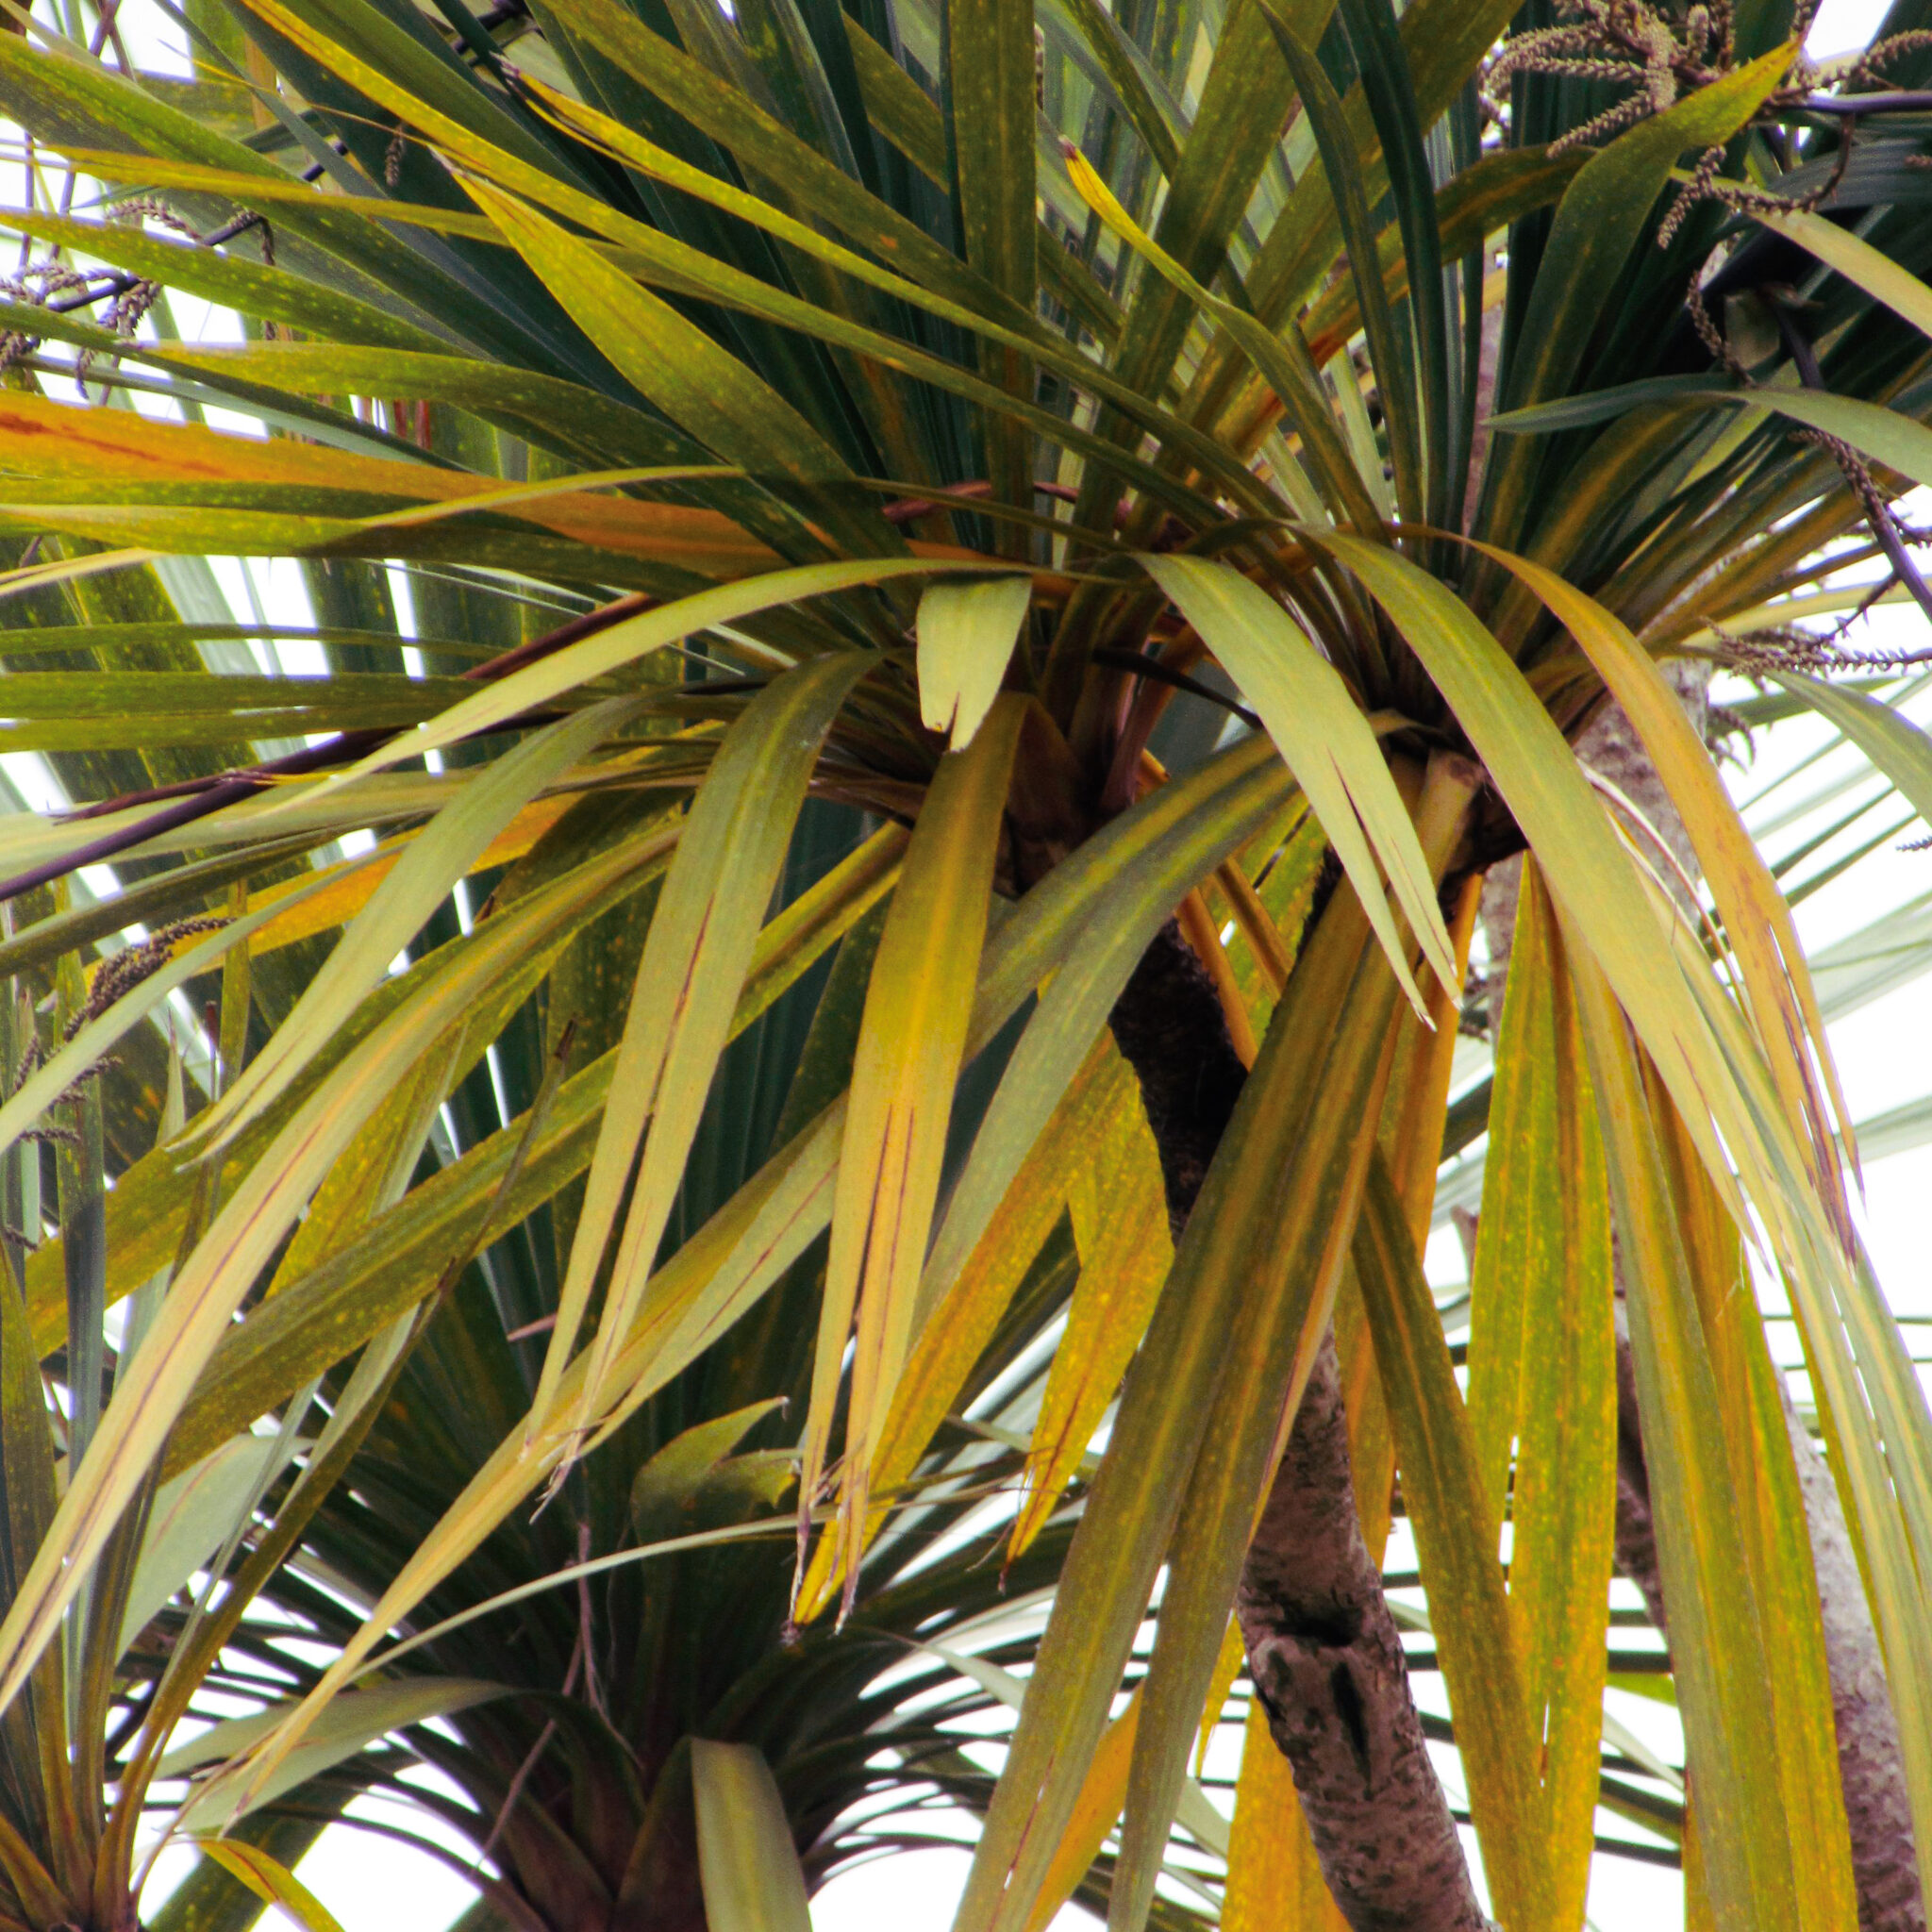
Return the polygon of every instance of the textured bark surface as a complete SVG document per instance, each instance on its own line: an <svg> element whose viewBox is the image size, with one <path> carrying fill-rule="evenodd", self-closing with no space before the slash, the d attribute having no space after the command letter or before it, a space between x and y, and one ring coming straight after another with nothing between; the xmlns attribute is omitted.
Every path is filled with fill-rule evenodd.
<svg viewBox="0 0 1932 1932"><path fill-rule="evenodd" d="M1160 1160L1172 1231L1177 1242L1215 1150L1229 1121L1246 1075L1233 1046L1211 979L1172 920L1158 934L1138 964L1111 1016L1111 1028L1122 1054L1135 1072Z"/></svg>
<svg viewBox="0 0 1932 1932"><path fill-rule="evenodd" d="M1882 1657L1834 1478L1786 1397L1786 1419L1804 1497L1821 1602L1842 1783L1850 1831L1861 1932L1924 1932L1927 1918L1917 1868L1915 1840L1895 1721L1883 1669Z"/></svg>
<svg viewBox="0 0 1932 1932"><path fill-rule="evenodd" d="M1331 1339L1320 1352L1246 1563L1237 1601L1252 1674L1275 1742L1289 1759L1324 1875L1354 1932L1407 1932L1421 1926L1479 1932L1488 1924L1474 1897L1461 1846L1411 1702L1402 1648L1360 1530L1350 1475L1346 1422Z"/></svg>
<svg viewBox="0 0 1932 1932"><path fill-rule="evenodd" d="M1325 1880L1354 1932L1481 1932L1487 1922L1477 1903L1446 1796L1431 1766L1380 1576L1360 1534L1334 1347L1329 1337L1318 1356L1244 1570L1236 1603L1254 1680L1275 1741L1291 1765ZM1137 1074L1162 1164L1170 1219L1178 1239L1245 1077L1207 973L1171 922L1141 959L1111 1017L1116 1041Z"/></svg>

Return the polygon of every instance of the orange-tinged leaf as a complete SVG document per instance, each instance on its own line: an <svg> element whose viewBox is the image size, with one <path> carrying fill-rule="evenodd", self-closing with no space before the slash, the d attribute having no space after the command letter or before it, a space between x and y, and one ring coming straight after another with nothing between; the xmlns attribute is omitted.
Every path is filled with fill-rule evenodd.
<svg viewBox="0 0 1932 1932"><path fill-rule="evenodd" d="M342 1932L341 1925L294 1874L261 1848L239 1839L202 1838L194 1840L202 1855L223 1868L257 1896L286 1912L306 1932Z"/></svg>
<svg viewBox="0 0 1932 1932"><path fill-rule="evenodd" d="M0 462L17 475L233 486L255 483L397 497L405 504L454 505L502 488L487 475L350 453L306 441L256 439L140 416L132 411L81 408L16 390L0 396ZM709 575L737 575L772 566L775 555L717 511L581 492L534 498L517 509L523 519L595 546L648 557Z"/></svg>
<svg viewBox="0 0 1932 1932"><path fill-rule="evenodd" d="M1190 946L1212 980L1235 1052L1244 1067L1252 1068L1258 1052L1258 1043L1227 956L1202 892L1198 889L1184 897L1176 912L1179 926Z"/></svg>
<svg viewBox="0 0 1932 1932"><path fill-rule="evenodd" d="M345 862L332 869L340 875L318 891L311 891L258 928L247 943L251 958L343 925L358 912L402 856L404 847L418 835L412 829L396 836L373 857ZM510 862L524 856L575 801L570 795L540 799L523 809L470 867L470 875ZM302 888L314 886L312 877L268 886L253 895L252 910L265 911ZM177 954L193 941L192 934L177 941L172 950ZM86 969L90 986L104 961L94 961Z"/></svg>
<svg viewBox="0 0 1932 1932"><path fill-rule="evenodd" d="M1205 1772L1208 1752L1214 1733L1220 1724L1232 1686L1246 1660L1243 1638L1238 1619L1231 1617L1215 1667L1203 1710L1195 1747L1194 1774L1197 1778Z"/></svg>
<svg viewBox="0 0 1932 1932"><path fill-rule="evenodd" d="M1123 1809L1140 1709L1139 1691L1109 1724L1092 1757L1086 1778L1037 1897L1026 1932L1045 1932L1091 1868Z"/></svg>
<svg viewBox="0 0 1932 1932"><path fill-rule="evenodd" d="M808 1508L824 1474L849 1331L857 1325L847 1407L843 1486L837 1531L849 1602L863 1544L871 1468L911 1339L917 1298L990 910L993 866L1024 702L1014 696L997 704L970 748L944 756L922 806L873 968L850 1091L801 1479L801 1510Z"/></svg>
<svg viewBox="0 0 1932 1932"><path fill-rule="evenodd" d="M1265 1711L1257 1698L1249 1705L1236 1799L1220 1932L1349 1932L1322 1874L1288 1761L1270 1734Z"/></svg>
<svg viewBox="0 0 1932 1932"><path fill-rule="evenodd" d="M1588 1884L1597 1787L1616 1484L1615 1345L1608 1203L1601 1141L1562 946L1535 860L1525 862L1498 1051L1484 1198L1472 1285L1469 1408L1477 1466L1491 1511L1500 1519L1507 1496L1512 1441L1516 1445L1510 1600L1534 1732L1544 1740L1543 1779L1549 1867L1557 1924L1580 1924Z"/></svg>
<svg viewBox="0 0 1932 1932"><path fill-rule="evenodd" d="M1109 1037L1094 1048L1099 1069L1087 1131L1079 1138L1065 1186L1081 1268L1066 1328L1051 1365L1023 1482L1023 1499L1008 1545L1014 1557L1022 1553L1044 1526L1109 1405L1144 1332L1173 1257L1158 1155L1141 1106L1137 1083Z"/></svg>

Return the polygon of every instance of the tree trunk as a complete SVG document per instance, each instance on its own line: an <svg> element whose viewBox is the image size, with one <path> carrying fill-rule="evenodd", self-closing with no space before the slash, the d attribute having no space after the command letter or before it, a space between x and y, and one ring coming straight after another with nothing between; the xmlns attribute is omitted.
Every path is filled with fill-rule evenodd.
<svg viewBox="0 0 1932 1932"><path fill-rule="evenodd" d="M1354 1932L1481 1932L1487 1922L1477 1903L1449 1804L1429 1759L1381 1578L1361 1537L1349 1463L1346 1423L1331 1336L1320 1349L1244 1569L1236 1602L1254 1682L1277 1746L1289 1759L1324 1878ZM1211 981L1173 922L1150 945L1112 1013L1114 1037L1136 1074L1161 1161L1170 1218L1177 1241L1244 1080Z"/></svg>
<svg viewBox="0 0 1932 1932"><path fill-rule="evenodd" d="M1861 1932L1924 1932L1926 1920L1916 1859L1915 1835L1900 1757L1900 1743L1878 1641L1834 1478L1786 1395L1786 1418L1804 1496L1821 1603L1844 1797L1850 1829Z"/></svg>

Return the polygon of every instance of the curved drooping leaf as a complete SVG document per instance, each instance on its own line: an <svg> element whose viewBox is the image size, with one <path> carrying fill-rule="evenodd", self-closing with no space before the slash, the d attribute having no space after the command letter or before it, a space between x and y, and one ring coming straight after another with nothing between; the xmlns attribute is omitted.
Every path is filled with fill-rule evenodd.
<svg viewBox="0 0 1932 1932"><path fill-rule="evenodd" d="M1800 401L1872 444L1881 481L1908 455L1923 350L1903 149L1787 112L1781 56L1705 48L1717 83L1595 143L1602 92L1524 75L1486 132L1476 97L1511 6L1285 8L1299 67L1264 12L991 5L970 21L922 0L739 8L569 0L511 18L270 0L192 26L200 79L70 42L0 38L0 94L58 159L139 198L108 223L13 212L32 255L108 264L98 301L8 302L5 325L41 341L22 379L97 384L138 411L8 391L2 450L15 746L40 746L56 808L0 820L14 872L148 835L86 882L109 896L21 909L9 1074L44 973L125 991L87 952L165 920L247 908L78 1034L8 1124L90 1074L131 1160L107 1199L102 1295L157 1310L173 1368L123 1365L113 1469L84 1457L57 1537L112 1569L128 1537L108 1526L158 1468L175 1473L267 1417L277 1441L319 1375L343 1448L300 1476L303 1559L277 1569L279 1523L231 1553L280 1616L237 1622L234 1662L289 1685L231 1790L373 1659L395 1676L507 1683L409 1741L461 1790L503 1909L536 1925L596 1923L614 1861L633 1874L625 1910L700 1882L690 1783L708 1740L727 1738L761 1780L762 1866L795 1917L804 1893L860 1850L910 1840L933 1785L991 1811L975 1905L1018 1820L1067 1819L1014 1925L1072 1896L1178 1924L1182 1896L1251 1926L1256 1904L1326 1908L1266 1726L1250 1710L1232 1837L1185 1779L1205 1707L1225 1699L1226 1601L1357 1164L1380 1141L1405 1233L1425 1226L1437 1124L1452 1076L1470 874L1526 835L1619 994L1699 1145L1673 1159L1763 1228L1790 1279L1907 1723L1907 1773L1927 1804L1919 1579L1932 1519L1914 1374L1835 1224L1828 1066L1811 997L1767 874L1645 655L1852 609L1816 588L1869 508L1790 437L1776 391L1731 391L1676 304L1724 220L1673 162L1734 139L1744 173L1773 192L1833 187L1827 388ZM908 826L952 763L922 716L971 737L963 676L914 662L948 602L1001 605L973 655L984 698L1026 709L1008 779L933 878L991 881L978 978L940 1003L964 1027L917 1087L941 1179L891 1223L913 1259L861 1316L865 1385L830 1360L817 1419L860 1444L841 1564L821 1545L806 1603L852 1593L844 1626L780 1641L794 1579L776 1520L826 1299L817 1239L865 1175L841 1169L853 1105L841 1098ZM1471 1687L1472 1636L1495 1629L1494 1551L1444 1540L1417 1417L1456 1415L1441 1344L1409 1324L1407 1444L1436 1641L1498 1883L1579 1900L1592 1855L1593 1666L1551 1674L1601 1613L1601 1324L1472 1370L1485 1494L1513 1438L1517 1543L1502 1611L1549 1764L1537 1802ZM1082 1145L1105 1029L1137 958L1180 908L1236 1035L1269 1065L1346 1055L1356 1113L1241 1171L1250 1184L1194 1241L1225 1252L1241 1222L1265 1275L1250 1304L1228 1290L1217 1359L1177 1340L1137 1102L1113 1062L1103 1141ZM1800 1823L1784 1856L1807 1925L1846 1918L1794 1517L1743 1463L1768 1422L1744 1299L1693 1270L1723 1453L1690 1435L1699 1480L1728 1471L1761 1630L1784 1632L1767 1732L1781 1762L1699 1810L1696 1891L1750 1914L1777 1805ZM665 1097L611 1075L622 991L681 960L706 998L640 1200L628 1278L610 1298L601 1391L582 1357L554 1374L557 1425L527 1436L599 1130ZM43 1753L17 1698L7 1762L76 1767L52 1786L0 1874L36 1924L101 1916L134 1840L140 1781L103 1800L86 1739ZM1722 981L1572 769L1564 741L1607 688L1640 722L1717 903ZM221 1150L179 1173L154 1135L161 1026L181 1041L185 1100L199 1108L192 985L218 958L224 1058L280 1091ZM1419 1040L1374 948L1361 1010L1296 964L1308 906L1355 890L1429 955L1437 1034ZM730 1535L665 1539L647 1563L632 1505L658 1458L741 1426ZM756 688L867 673L667 869L729 788ZM1498 1097L1481 1288L1510 1333L1511 1205L1536 1200L1539 1156L1507 1091ZM329 773L206 811L200 786L326 728L398 734ZM176 341L116 335L150 276L304 340ZM1363 1517L1372 1545L1387 1527L1377 1363L1351 1291L1341 1326ZM1179 1378L1135 1375L1115 1436L1159 1442L1159 1494L1129 1506L1088 1441L1136 1345ZM591 739L488 839L444 836L541 757L542 729ZM887 961L902 1016L974 947L954 942L969 907ZM410 1798L400 1752L365 1747L299 1800ZM1190 624L1124 554L1217 582L1252 625ZM1210 760L1230 674L1324 800L1296 795L1261 732ZM1115 1638L1149 1607L1148 1565L1170 1566L1154 1658L1130 1721ZM996 1798L958 1735L1033 1690ZM68 1255L29 1257L23 1337L58 1348ZM313 608L202 558L298 554ZM0 1156L8 1228L37 1231L38 1152ZM1423 802L1423 760L1488 766L1477 803ZM1255 1216L1291 1186L1307 1222L1287 1261ZM373 959L334 987L309 943L342 926ZM49 1791L114 1806L97 1857ZM1675 1803L1634 1797L1614 1771L1601 1795L1681 1838ZM1750 1648L1693 1603L1673 1642ZM1448 540L1492 535L1539 561L1541 580ZM51 1683L68 1633L29 1576ZM1719 274L1752 270L1767 239L1746 222ZM741 971L690 925L754 935ZM36 1423L46 1409L24 1346L9 1372ZM187 1709L200 1636L156 1708ZM931 1644L974 1667L893 1674ZM334 839L372 834L378 853L342 872ZM1124 1530L1118 1574L1080 1517ZM146 413L228 410L250 434Z"/></svg>

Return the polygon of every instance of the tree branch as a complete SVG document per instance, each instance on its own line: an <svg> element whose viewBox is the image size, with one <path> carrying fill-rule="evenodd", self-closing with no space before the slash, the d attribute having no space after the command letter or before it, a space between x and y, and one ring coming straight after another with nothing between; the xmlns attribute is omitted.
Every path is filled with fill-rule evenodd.
<svg viewBox="0 0 1932 1932"><path fill-rule="evenodd" d="M1346 1420L1331 1336L1319 1352L1245 1567L1236 1600L1251 1673L1276 1744L1289 1759L1324 1879L1354 1932L1481 1932L1488 1923L1475 1898L1454 1818L1430 1759L1380 1577L1360 1533L1348 1454ZM1245 1077L1208 973L1170 921L1143 956L1111 1016L1116 1041L1136 1073L1161 1161L1171 1224L1179 1238Z"/></svg>
<svg viewBox="0 0 1932 1932"><path fill-rule="evenodd" d="M1919 1878L1912 1818L1902 1768L1899 1738L1880 1649L1835 1480L1792 1407L1780 1375L1779 1385L1804 1500L1821 1603L1840 1771L1851 1840L1860 1932L1925 1932L1926 1914Z"/></svg>

